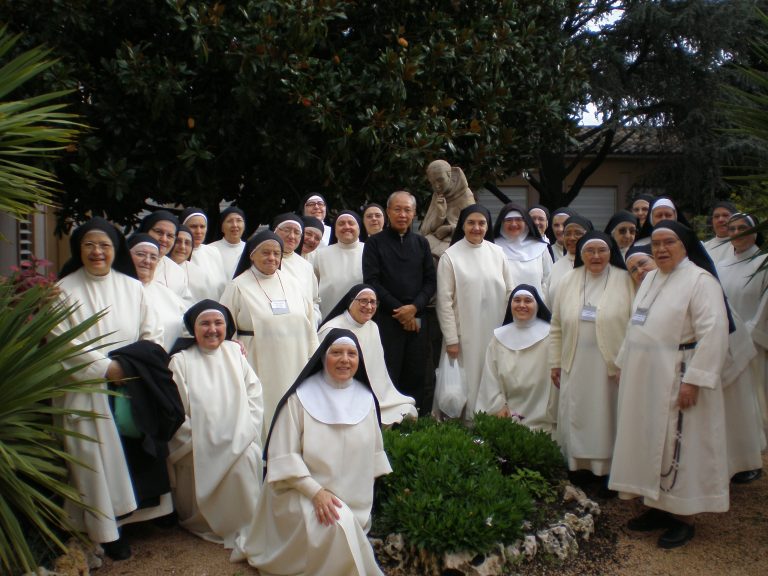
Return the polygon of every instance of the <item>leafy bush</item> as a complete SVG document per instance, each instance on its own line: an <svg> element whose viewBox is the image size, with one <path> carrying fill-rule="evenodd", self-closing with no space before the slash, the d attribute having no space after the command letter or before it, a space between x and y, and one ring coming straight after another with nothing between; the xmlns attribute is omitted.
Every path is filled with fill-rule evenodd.
<svg viewBox="0 0 768 576"><path fill-rule="evenodd" d="M548 504L554 503L557 498L557 491L556 487L545 479L539 472L523 468L516 471L509 477L523 486L537 501L541 501Z"/></svg>
<svg viewBox="0 0 768 576"><path fill-rule="evenodd" d="M507 418L499 418L479 412L475 415L474 426L474 433L485 441L493 452L502 462L502 470L508 474L512 474L515 470L526 469L539 472L544 478L550 481L554 481L563 477L565 472L563 457L559 448L548 433L541 431L534 431Z"/></svg>
<svg viewBox="0 0 768 576"><path fill-rule="evenodd" d="M467 430L456 424L438 424L428 420L408 424L398 429L384 431L385 447L394 471L382 479L377 494L376 533L400 532L409 544L436 553L465 550L486 552L499 542L511 542L521 535L521 523L534 508L529 492L519 483L503 475L497 466L495 454L482 440L474 439Z"/></svg>

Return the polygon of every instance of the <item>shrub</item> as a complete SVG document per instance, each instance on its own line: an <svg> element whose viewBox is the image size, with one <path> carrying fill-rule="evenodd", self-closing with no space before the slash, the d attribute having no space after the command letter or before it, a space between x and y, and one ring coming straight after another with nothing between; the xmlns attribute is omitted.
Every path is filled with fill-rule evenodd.
<svg viewBox="0 0 768 576"><path fill-rule="evenodd" d="M511 542L521 535L521 523L533 509L531 497L521 484L503 475L497 466L495 454L482 440L474 439L466 429L456 424L440 424L424 419L384 433L385 447L394 471L381 480L377 496L376 533L400 532L409 544L438 554L463 550L486 552L500 542Z"/></svg>
<svg viewBox="0 0 768 576"><path fill-rule="evenodd" d="M563 456L559 448L548 433L541 431L534 431L507 418L500 418L482 413L476 413L474 423L474 431L476 435L484 440L492 451L502 461L502 470L507 474L511 474L520 469L526 469L538 472L548 481L553 482L563 477L565 472Z"/></svg>

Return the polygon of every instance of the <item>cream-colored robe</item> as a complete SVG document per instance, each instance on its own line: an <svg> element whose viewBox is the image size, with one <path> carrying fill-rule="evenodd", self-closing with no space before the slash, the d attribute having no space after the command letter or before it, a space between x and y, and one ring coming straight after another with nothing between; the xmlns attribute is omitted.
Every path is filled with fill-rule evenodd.
<svg viewBox="0 0 768 576"><path fill-rule="evenodd" d="M64 418L63 426L67 429L98 440L94 442L67 436L63 439L66 450L86 466L70 466L70 482L80 493L85 503L101 511L103 515L88 513L76 506L66 506L77 528L86 532L93 542L110 542L119 538L118 525L166 515L172 511L172 502L169 494L162 496L159 506L137 511L132 484L119 435L109 406L108 395L93 393L68 393L59 405L72 410L92 411L105 417L94 419L71 415ZM64 364L67 369L86 364L73 377L80 381L104 377L111 361L107 356L109 352L139 340L148 340L162 344L162 330L140 282L119 272L113 271L104 276L91 276L83 267L59 281L60 298L71 304L80 304L68 318L51 332L56 336L82 323L94 314L106 310L106 315L78 339L72 341L74 346L99 336L104 337L94 345L104 347L86 349L73 360ZM115 518L134 512L131 516L119 522Z"/></svg>
<svg viewBox="0 0 768 576"><path fill-rule="evenodd" d="M502 324L509 296L516 285L504 253L501 248L485 240L479 244L473 244L464 238L446 250L438 263L437 276L436 310L444 340L444 345L460 344L459 358L467 380L468 398L464 414L465 418L471 420L476 410L476 402L484 365L486 350L493 336L493 330Z"/></svg>
<svg viewBox="0 0 768 576"><path fill-rule="evenodd" d="M387 370L378 326L371 320L362 325L356 322L349 313L345 312L329 321L320 328L318 338L321 342L332 328L343 328L352 331L357 337L362 351L367 373L373 390L379 403L382 425L388 425L399 423L407 416L418 417L414 399L399 392L392 381Z"/></svg>
<svg viewBox="0 0 768 576"><path fill-rule="evenodd" d="M281 270L292 276L303 290L306 296L313 304L313 325L317 328L321 321L320 301L318 281L311 263L294 252L283 253L281 264Z"/></svg>
<svg viewBox="0 0 768 576"><path fill-rule="evenodd" d="M195 345L174 355L169 366L173 373L186 413L185 421L169 444L169 468L172 477L174 498L181 526L203 538L232 549L236 539L253 522L262 479L262 440L263 400L261 383L236 343L225 340L218 349L207 351Z"/></svg>
<svg viewBox="0 0 768 576"><path fill-rule="evenodd" d="M225 285L232 281L233 277L242 254L245 247L245 242L241 240L236 244L229 243L226 239L223 238L208 245L215 248L220 252L222 267L225 277Z"/></svg>
<svg viewBox="0 0 768 576"><path fill-rule="evenodd" d="M633 309L651 306L644 325L630 324L616 364L622 369L619 393L618 427L609 486L624 498L642 496L646 505L676 514L688 515L704 512L725 512L729 506L729 483L721 376L728 346L728 324L720 285L710 274L685 259L669 275L657 270L650 272L643 282L633 304ZM681 381L699 386L697 403L683 412L678 471L672 470L679 410L676 405ZM697 341L694 350L679 351L679 344Z"/></svg>
<svg viewBox="0 0 768 576"><path fill-rule="evenodd" d="M228 285L221 299L221 303L229 308L235 320L238 330L253 331L253 336L239 333L235 336L247 349L247 358L262 383L264 396L264 416L262 437L266 437L277 403L293 383L319 344L312 320L313 316L311 303L291 276L279 270L270 276L263 275L253 266ZM287 299L289 314L273 315L269 299L276 300Z"/></svg>
<svg viewBox="0 0 768 576"><path fill-rule="evenodd" d="M616 358L623 340L630 315L634 291L631 279L626 271L609 265L599 277L593 277L583 266L570 271L561 282L553 305L550 335L549 368L561 368L556 438L562 449L570 470L588 469L597 475L608 475L614 445L618 390ZM585 301L597 307L596 322L581 321L580 316ZM585 297L585 281L588 291L590 287L598 299Z"/></svg>
<svg viewBox="0 0 768 576"><path fill-rule="evenodd" d="M311 260L319 285L320 307L322 317L326 317L335 306L346 294L352 286L363 282L362 257L364 244L360 240L347 244L339 242L322 249L314 251Z"/></svg>
<svg viewBox="0 0 768 576"><path fill-rule="evenodd" d="M184 272L181 267L168 257L160 257L153 277L153 281L169 288L186 303L191 306L193 303L191 293L189 289L187 276Z"/></svg>
<svg viewBox="0 0 768 576"><path fill-rule="evenodd" d="M373 404L367 416L356 425L322 424L307 413L295 393L290 398L276 420L270 443L266 482L259 498L257 512L248 534L238 542L232 556L233 561L247 559L263 576L278 575L347 576L383 576L366 535L371 523L374 478L391 472ZM332 492L343 504L338 510L340 518L333 526L324 526L318 522L311 499L321 487Z"/></svg>
<svg viewBox="0 0 768 576"><path fill-rule="evenodd" d="M475 410L493 414L499 412L506 404L510 411L524 417L521 423L535 430L553 431L554 424L548 412L549 398L553 388L547 361L549 338L546 337L527 348L519 350L511 350L504 346L494 335L486 352L485 363Z"/></svg>
<svg viewBox="0 0 768 576"><path fill-rule="evenodd" d="M555 301L560 284L565 275L567 274L574 268L575 256L566 253L556 260L552 267L549 278L549 283L546 298L546 302L550 307Z"/></svg>
<svg viewBox="0 0 768 576"><path fill-rule="evenodd" d="M215 300L219 299L224 289L231 279L226 277L220 251L211 245L202 244L193 249L191 260L184 264L189 264L187 274L189 288L195 303L206 298Z"/></svg>
<svg viewBox="0 0 768 576"><path fill-rule="evenodd" d="M717 265L719 264L720 260L729 256L733 253L733 248L731 243L729 237L721 238L714 237L703 243L704 246L713 262Z"/></svg>
<svg viewBox="0 0 768 576"><path fill-rule="evenodd" d="M166 352L170 351L179 336L186 332L183 323L183 316L189 306L178 295L162 284L153 281L143 286L148 302L155 312L157 320L163 331L162 345Z"/></svg>
<svg viewBox="0 0 768 576"><path fill-rule="evenodd" d="M734 426L742 427L752 420L743 415L739 417L739 411L746 409L750 402L756 406L762 431L753 442L765 450L765 435L768 428L768 380L765 375L768 356L768 318L766 314L768 303L768 273L764 270L758 271L765 258L759 256L759 250L756 245L736 256L732 248L727 255L722 257L717 264L718 275L731 308L743 321L745 328L756 348L747 372L734 382L735 386L727 386L724 392L726 399L727 420L729 435L734 434L740 435L745 441L747 431L735 432ZM751 395L744 381L749 380L752 385ZM734 334L730 338L733 347ZM742 398L736 399L738 393ZM760 464L752 469L760 468ZM754 456L749 459L754 462Z"/></svg>
<svg viewBox="0 0 768 576"><path fill-rule="evenodd" d="M511 273L515 281L516 285L523 284L527 284L535 287L541 298L546 302L548 296L550 277L554 265L548 250L545 247L542 253L538 256L532 259L524 261L511 259L507 253L507 258ZM504 238L495 240L498 243L504 241Z"/></svg>

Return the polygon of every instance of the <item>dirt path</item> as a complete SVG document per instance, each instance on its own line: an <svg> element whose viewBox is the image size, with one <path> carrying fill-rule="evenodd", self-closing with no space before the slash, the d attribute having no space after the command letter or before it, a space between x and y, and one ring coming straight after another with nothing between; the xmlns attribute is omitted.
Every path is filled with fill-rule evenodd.
<svg viewBox="0 0 768 576"><path fill-rule="evenodd" d="M730 513L722 514L704 514L697 519L695 539L681 549L665 551L655 547L658 533L640 534L626 531L622 526L634 513L633 504L617 500L601 501L603 513L597 524L597 531L591 542L583 546L579 558L565 566L545 566L537 564L522 567L521 572L538 576L575 576L579 575L622 576L706 576L710 575L751 576L768 573L768 477L764 477L746 486L732 485ZM228 553L219 546L201 540L179 528L165 529L143 525L125 529L134 550L133 558L122 562L105 561L104 567L95 572L95 576L135 575L140 576L180 575L189 576L254 576L259 573L244 563L233 564L228 561ZM768 458L764 457L765 470L768 470Z"/></svg>

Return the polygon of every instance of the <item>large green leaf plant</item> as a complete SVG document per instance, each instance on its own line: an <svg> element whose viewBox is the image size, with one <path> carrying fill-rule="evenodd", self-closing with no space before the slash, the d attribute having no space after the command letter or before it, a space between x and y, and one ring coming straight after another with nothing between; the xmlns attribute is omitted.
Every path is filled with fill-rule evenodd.
<svg viewBox="0 0 768 576"><path fill-rule="evenodd" d="M76 361L71 369L63 369L62 362L75 359L85 347L99 347L93 339L73 346L72 341L81 336L100 319L97 315L56 337L51 337L49 333L73 311L71 307L52 297L51 286L40 285L18 294L13 283L3 281L0 285L0 419L0 564L1 572L15 573L20 569L27 571L34 569L37 561L30 546L31 535L41 536L44 541L65 550L65 545L59 535L75 531L62 504L67 501L81 506L79 493L67 483L67 465L80 465L60 446L63 435L77 435L59 425L61 418L67 414L91 415L62 408L59 401L69 392L97 391L102 380L76 381L69 376L84 366Z"/></svg>

